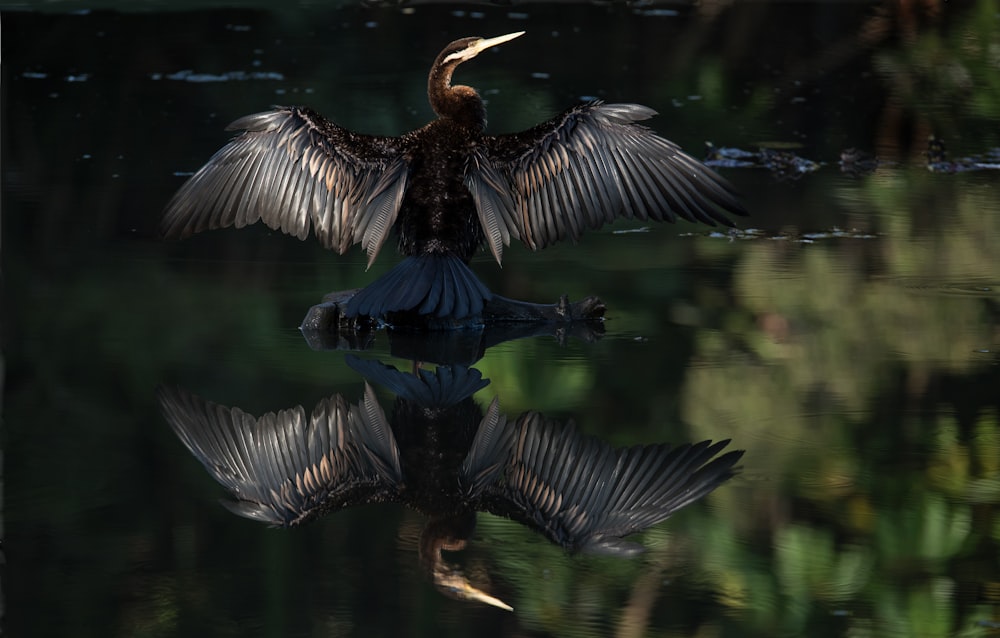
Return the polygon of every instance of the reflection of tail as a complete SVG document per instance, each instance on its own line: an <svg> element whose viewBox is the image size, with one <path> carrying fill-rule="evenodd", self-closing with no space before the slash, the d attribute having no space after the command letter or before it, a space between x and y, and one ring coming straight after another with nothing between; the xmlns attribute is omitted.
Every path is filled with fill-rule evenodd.
<svg viewBox="0 0 1000 638"><path fill-rule="evenodd" d="M403 372L392 366L376 360L362 359L352 355L346 355L345 360L350 367L370 381L386 388L398 397L415 403L424 408L445 408L458 404L489 384L489 379L483 379L480 370L459 365L449 366L438 366L435 371L422 368L411 374Z"/></svg>
<svg viewBox="0 0 1000 638"><path fill-rule="evenodd" d="M425 315L434 315L441 318L459 319L480 314L492 294L461 259L453 255L439 254L409 256L387 273L368 286L362 289L346 304L345 315L349 317L360 316L380 317L389 312L413 311Z"/></svg>

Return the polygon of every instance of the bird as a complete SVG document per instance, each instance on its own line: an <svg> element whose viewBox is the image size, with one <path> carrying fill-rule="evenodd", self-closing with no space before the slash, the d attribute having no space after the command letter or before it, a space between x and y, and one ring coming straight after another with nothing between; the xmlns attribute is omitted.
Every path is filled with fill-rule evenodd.
<svg viewBox="0 0 1000 638"><path fill-rule="evenodd" d="M245 226L260 221L272 228L304 240L312 231L324 246L341 254L357 243L367 252L369 269L393 230L403 261L360 291L346 304L345 317L403 312L454 319L477 316L493 295L467 264L484 247L502 267L503 248L516 238L535 251L564 239L579 240L583 232L623 218L674 222L678 218L710 225L734 225L728 215L748 214L729 182L642 123L657 112L640 104L589 101L574 106L531 129L509 134L487 135L485 102L473 87L451 83L456 68L484 51L524 35L522 31L491 38L467 37L450 42L437 56L428 75L428 98L437 118L420 128L398 136L367 135L339 126L308 107L288 106L241 117L226 128L240 132L182 185L166 207L160 230L167 238L183 238L208 229Z"/></svg>
<svg viewBox="0 0 1000 638"><path fill-rule="evenodd" d="M384 363L349 357L349 365L366 377L363 399L353 404L339 394L320 400L309 415L302 406L254 417L239 408L219 405L175 386L158 389L161 412L180 440L232 497L223 503L238 515L278 527L295 527L355 505L397 502L429 517L420 541L420 556L436 586L448 596L511 608L471 583L458 568L445 562L440 551L461 549L472 535L479 511L515 520L570 552L632 557L644 550L642 545L624 538L658 523L717 488L734 475L742 450L722 452L730 440L678 444L647 444L618 449L595 437L582 435L573 424L554 420L532 410L508 420L495 396L484 411L472 395L489 383L476 368L454 365L406 373ZM396 394L391 414L385 413L368 378Z"/></svg>

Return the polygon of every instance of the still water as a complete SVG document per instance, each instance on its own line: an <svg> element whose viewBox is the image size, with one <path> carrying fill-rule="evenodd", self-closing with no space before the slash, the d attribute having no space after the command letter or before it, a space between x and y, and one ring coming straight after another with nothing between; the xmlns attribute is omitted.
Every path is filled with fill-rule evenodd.
<svg viewBox="0 0 1000 638"><path fill-rule="evenodd" d="M930 2L652 4L638 7L560 4L295 7L132 13L22 10L3 13L4 478L4 624L11 635L512 636L974 636L1000 633L1000 172L1000 6L993 0ZM365 398L365 381L342 351L313 349L296 326L326 292L365 285L398 259L387 248L369 272L360 249L341 256L262 228L210 232L182 242L162 242L155 231L163 206L183 180L227 140L226 123L274 104L307 104L343 125L370 133L397 134L429 121L425 71L440 48L455 37L528 33L462 68L457 80L476 86L489 101L491 132L522 130L587 97L647 104L661 112L650 125L700 158L711 141L720 171L737 186L751 214L735 233L714 234L693 225L615 224L537 253L512 245L500 270L487 254L472 265L493 291L538 303L598 294L609 309L603 326L470 346L462 362L490 381L472 396L482 411L494 400L511 421L531 410L612 446L731 439L729 449L745 450L739 474L667 521L631 538L648 549L635 559L571 554L517 523L482 513L467 547L445 558L512 611L443 596L418 558L423 515L392 504L352 507L297 529L277 529L235 516L217 502L226 494L177 438L157 406L157 389L168 386L256 416L302 405L306 413L331 396L356 405ZM409 369L413 344L380 332L356 357ZM389 412L393 394L373 383L376 401ZM849 148L876 160L840 163ZM946 148L927 160L931 135Z"/></svg>

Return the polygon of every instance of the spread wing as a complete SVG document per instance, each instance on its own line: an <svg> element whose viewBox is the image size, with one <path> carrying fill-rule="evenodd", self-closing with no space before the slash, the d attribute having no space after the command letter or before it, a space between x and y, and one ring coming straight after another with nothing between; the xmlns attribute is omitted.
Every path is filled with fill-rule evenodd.
<svg viewBox="0 0 1000 638"><path fill-rule="evenodd" d="M304 240L311 228L323 245L342 254L354 243L361 243L373 262L396 218L406 186L408 169L398 138L359 135L334 124L307 108L283 107L237 119L227 129L244 131L220 150L184 184L168 205L161 226L164 236L181 238L205 230L234 226L238 228L260 221L273 228Z"/></svg>
<svg viewBox="0 0 1000 638"><path fill-rule="evenodd" d="M256 418L239 409L217 405L180 389L160 388L158 396L163 414L181 441L219 483L229 491L234 500L225 504L234 512L245 517L279 526L295 526L322 514L358 504L396 500L402 484L398 449L389 424L369 385L364 398L360 405L350 405L338 394L320 402L308 418L301 406Z"/></svg>
<svg viewBox="0 0 1000 638"><path fill-rule="evenodd" d="M625 536L643 530L664 520L678 510L705 496L734 474L733 466L742 457L743 451L732 451L715 458L728 444L729 440L678 445L660 444L617 449L598 439L582 435L570 424L557 423L530 411L517 420L501 482L481 490L483 502L489 512L516 520L539 532L568 550L629 556L643 551L642 545L623 540ZM492 454L494 461L502 455Z"/></svg>
<svg viewBox="0 0 1000 638"><path fill-rule="evenodd" d="M746 215L728 182L668 140L636 122L654 116L654 110L636 104L605 104L597 102L571 108L556 118L522 133L484 137L472 158L466 172L466 185L475 199L480 220L494 256L500 262L503 246L514 236L536 251L568 236L576 241L586 228L595 229L620 217L673 222L678 217L711 225L733 225L726 215Z"/></svg>

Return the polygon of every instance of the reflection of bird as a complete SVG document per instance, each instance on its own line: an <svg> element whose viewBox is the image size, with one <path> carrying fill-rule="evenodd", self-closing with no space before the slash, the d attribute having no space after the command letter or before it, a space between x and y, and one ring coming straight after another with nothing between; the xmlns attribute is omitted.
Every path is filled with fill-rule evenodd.
<svg viewBox="0 0 1000 638"><path fill-rule="evenodd" d="M446 561L442 555L442 551L456 552L464 550L476 524L475 511L470 510L456 514L431 517L426 524L420 538L419 552L421 564L426 568L438 590L450 597L484 603L510 611L514 611L512 607L475 586L459 567Z"/></svg>
<svg viewBox="0 0 1000 638"><path fill-rule="evenodd" d="M623 537L661 522L677 510L706 495L731 476L742 451L732 451L715 458L729 442L686 444L675 447L665 444L616 449L595 438L583 436L573 428L529 411L511 423L500 413L496 398L484 413L470 395L487 384L475 369L446 367L412 376L374 362L355 362L357 369L398 393L390 422L368 385L360 405L350 405L339 395L322 401L308 418L301 406L255 418L236 408L221 407L180 390L160 390L160 400L165 416L183 442L235 499L228 506L239 515L280 526L293 526L351 505L398 501L432 517L421 540L421 554L438 587L450 595L497 604L441 558L441 550L461 549L474 527L476 510L514 519L569 550L631 556L643 549Z"/></svg>
<svg viewBox="0 0 1000 638"><path fill-rule="evenodd" d="M484 134L486 115L483 101L472 87L450 85L454 69L484 50L517 37L521 32L489 39L466 38L450 43L436 58L428 79L429 100L439 119L400 137L369 136L348 131L306 108L289 107L243 117L228 128L245 131L217 153L180 190L169 204L161 227L167 236L182 237L208 229L246 225L259 221L304 240L311 227L324 245L343 254L353 243L360 243L373 262L393 227L405 261L354 297L345 310L348 316L408 311L453 318L477 315L492 295L466 265L484 243L500 263L503 246L516 237L535 250L564 238L578 239L585 228L596 228L619 217L673 221L679 216L687 220L732 225L724 213L746 214L727 182L669 141L637 123L656 113L641 105L592 103L577 106L525 132L493 136Z"/></svg>

